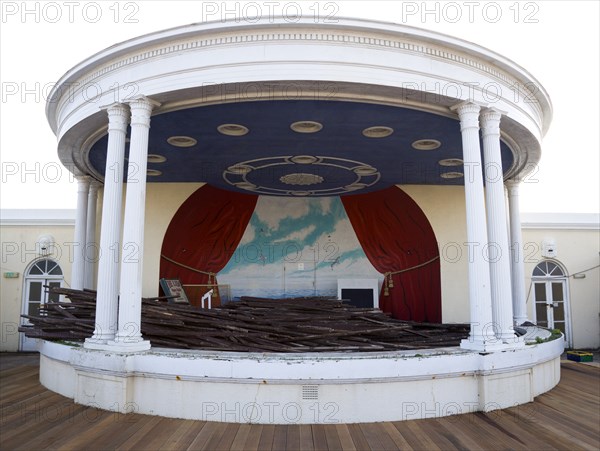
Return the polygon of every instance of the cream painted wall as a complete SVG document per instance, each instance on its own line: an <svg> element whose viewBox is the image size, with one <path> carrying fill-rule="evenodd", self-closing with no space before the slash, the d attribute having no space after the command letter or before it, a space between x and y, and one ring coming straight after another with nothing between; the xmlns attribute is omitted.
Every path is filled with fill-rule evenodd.
<svg viewBox="0 0 600 451"><path fill-rule="evenodd" d="M466 235L466 216L464 190L462 186L449 187L417 185L404 185L399 187L406 192L420 207L428 218L435 234L440 252L441 268L442 308L442 321L447 323L458 322L469 322L469 310L467 268L467 249L464 244L467 240Z"/></svg>
<svg viewBox="0 0 600 451"><path fill-rule="evenodd" d="M545 239L551 239L555 241L557 254L555 259L548 259L558 262L566 270L567 274L572 275L590 268L596 268L585 272L585 278L581 279L568 278L568 298L571 318L572 348L600 348L600 268L596 267L600 264L600 237L598 229L585 230L569 229L531 229L524 227L523 232L524 247L526 288L529 293L527 303L529 318L533 318L534 298L533 294L530 290L532 272L537 264L541 261L546 260L541 254L542 244Z"/></svg>
<svg viewBox="0 0 600 451"><path fill-rule="evenodd" d="M47 256L59 263L64 274L65 286L70 286L73 244L73 234L74 226L69 224L61 225L42 225L20 224L9 225L3 224L1 233L2 247L1 265L2 277L0 284L0 310L1 326L0 351L8 351L13 352L18 350L20 341L17 329L20 322L22 307L25 276L32 262L41 258L36 251L36 243L39 235L52 235L55 240L55 246L52 253ZM19 272L19 278L4 278L4 272Z"/></svg>

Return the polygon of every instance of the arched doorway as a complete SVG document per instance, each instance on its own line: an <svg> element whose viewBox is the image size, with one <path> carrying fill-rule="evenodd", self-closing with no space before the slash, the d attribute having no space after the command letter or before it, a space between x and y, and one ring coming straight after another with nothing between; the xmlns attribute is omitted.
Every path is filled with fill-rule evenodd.
<svg viewBox="0 0 600 451"><path fill-rule="evenodd" d="M48 303L59 301L60 295L49 293L45 286L52 288L62 286L64 279L63 271L58 263L48 258L42 258L31 263L26 272L24 283L22 309L22 314L31 316L35 315L39 315L39 308ZM35 339L28 338L21 332L20 343L20 351L36 351L36 344ZM20 322L24 325L30 324L26 318L22 318Z"/></svg>
<svg viewBox="0 0 600 451"><path fill-rule="evenodd" d="M564 334L567 347L571 347L571 339L570 320L568 300L568 289L566 272L557 262L545 260L539 263L533 270L532 278L534 301L534 319L537 325L551 329L558 329Z"/></svg>

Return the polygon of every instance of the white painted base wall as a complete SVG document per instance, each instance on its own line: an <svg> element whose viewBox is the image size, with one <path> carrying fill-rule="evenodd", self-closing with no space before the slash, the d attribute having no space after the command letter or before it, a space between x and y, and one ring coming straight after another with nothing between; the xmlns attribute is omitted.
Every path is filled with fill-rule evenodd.
<svg viewBox="0 0 600 451"><path fill-rule="evenodd" d="M485 355L454 348L447 348L415 352L300 354L226 353L156 349L136 354L115 354L41 341L40 381L43 385L81 404L123 413L131 412L177 418L242 423L283 424L350 423L393 421L446 416L477 411L491 411L530 402L536 396L553 388L560 380L560 357L565 343L560 340Z"/></svg>

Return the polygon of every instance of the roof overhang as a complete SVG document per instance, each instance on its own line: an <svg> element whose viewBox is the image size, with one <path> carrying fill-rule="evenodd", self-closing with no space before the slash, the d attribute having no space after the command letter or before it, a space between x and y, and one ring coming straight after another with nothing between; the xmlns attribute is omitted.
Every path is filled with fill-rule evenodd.
<svg viewBox="0 0 600 451"><path fill-rule="evenodd" d="M443 172L454 172L438 162L462 158L458 117L449 108L462 101L472 100L506 112L501 122L504 178L523 176L540 160L540 142L551 120L552 108L546 91L527 71L500 55L466 41L407 26L342 18L335 24L317 24L309 20L288 23L283 18L249 24L232 21L194 24L135 38L102 51L68 71L53 89L47 105L47 117L59 140L60 161L77 173L103 178L107 117L101 107L142 94L162 104L153 112L149 153L163 156L167 160L148 167L161 174L147 180L159 182L205 181L233 189L252 190L267 194L295 194L331 195L380 188L397 183L462 184L462 180L440 177ZM296 121L321 122L323 129L313 134L295 133L289 126ZM250 132L242 136L229 136L218 133L217 126L230 123L246 126ZM184 135L198 140L195 148L177 149L166 142L169 137ZM387 126L394 130L388 137L367 139L362 132L368 127ZM415 151L411 144L420 139L441 141L436 151ZM291 157L316 157L319 163L298 165ZM266 157L275 159L265 173L262 163ZM265 181L267 176L274 180L269 186Z"/></svg>

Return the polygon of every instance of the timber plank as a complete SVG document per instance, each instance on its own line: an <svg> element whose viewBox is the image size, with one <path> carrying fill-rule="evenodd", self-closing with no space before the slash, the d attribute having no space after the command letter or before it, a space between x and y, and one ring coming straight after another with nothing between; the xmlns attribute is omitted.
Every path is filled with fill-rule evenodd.
<svg viewBox="0 0 600 451"><path fill-rule="evenodd" d="M241 425L236 423L231 423L226 425L226 428L222 435L221 439L220 439L215 448L215 449L220 450L230 450L232 446L234 440Z"/></svg>
<svg viewBox="0 0 600 451"><path fill-rule="evenodd" d="M300 445L299 449L303 451L311 451L315 449L312 433L312 426L303 424L299 426L299 431Z"/></svg>
<svg viewBox="0 0 600 451"><path fill-rule="evenodd" d="M337 431L336 425L331 424L323 425L324 431L328 450L343 450L342 444Z"/></svg>
<svg viewBox="0 0 600 451"><path fill-rule="evenodd" d="M196 435L190 444L188 448L192 450L205 449L205 446L212 436L215 430L215 422L201 422L202 424L198 426Z"/></svg>
<svg viewBox="0 0 600 451"><path fill-rule="evenodd" d="M296 424L286 426L287 433L286 434L286 449L295 450L300 450L300 425Z"/></svg>
<svg viewBox="0 0 600 451"><path fill-rule="evenodd" d="M236 425L230 425L226 423L216 422L209 422L213 430L211 435L202 449L210 450L214 450L221 449L217 447L219 443L225 434L229 426L238 426ZM231 434L234 435L235 433Z"/></svg>
<svg viewBox="0 0 600 451"><path fill-rule="evenodd" d="M247 424L241 424L237 431L233 441L230 448L233 451L244 451L247 438L251 428L251 425Z"/></svg>
<svg viewBox="0 0 600 451"><path fill-rule="evenodd" d="M276 425L274 429L274 433L272 445L272 450L284 450L288 448L287 442L287 438L288 430L290 426L288 425Z"/></svg>
<svg viewBox="0 0 600 451"><path fill-rule="evenodd" d="M247 437L244 449L248 451L255 451L259 449L259 445L262 433L263 425L251 425L251 428Z"/></svg>
<svg viewBox="0 0 600 451"><path fill-rule="evenodd" d="M356 451L357 449L355 445L347 425L343 424L336 424L335 427L336 428L342 449L346 451Z"/></svg>
<svg viewBox="0 0 600 451"><path fill-rule="evenodd" d="M321 424L315 424L311 425L313 441L314 449L318 451L321 450L327 450L327 438L325 432L325 426Z"/></svg>
<svg viewBox="0 0 600 451"><path fill-rule="evenodd" d="M271 450L273 446L274 433L275 429L275 425L269 424L267 425L263 425L262 432L260 438L259 445L258 443L258 448L262 450Z"/></svg>
<svg viewBox="0 0 600 451"><path fill-rule="evenodd" d="M136 449L136 447L140 447L139 443L143 441L144 437L158 424L161 419L160 417L156 417L141 415L140 424L133 434L124 441L119 444L115 444L115 449L120 450L127 450ZM87 443L93 443L92 441Z"/></svg>
<svg viewBox="0 0 600 451"><path fill-rule="evenodd" d="M349 424L348 427L353 441L355 445L356 449L361 450L370 449L369 444L365 437L359 424Z"/></svg>

